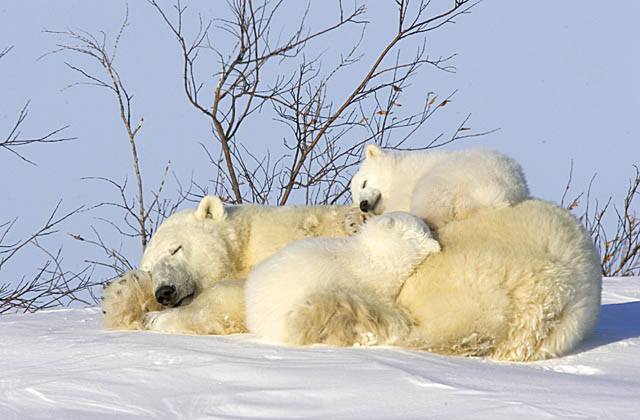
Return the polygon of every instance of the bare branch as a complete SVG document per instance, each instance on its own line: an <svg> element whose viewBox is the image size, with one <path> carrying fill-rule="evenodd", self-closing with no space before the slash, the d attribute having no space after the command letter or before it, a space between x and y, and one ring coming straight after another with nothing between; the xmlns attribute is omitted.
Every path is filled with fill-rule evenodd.
<svg viewBox="0 0 640 420"><path fill-rule="evenodd" d="M61 247L55 253L49 251L38 241L56 233L56 228L64 221L81 211L82 206L63 215L58 215L61 203L59 202L40 229L25 239L8 244L4 243L11 229L15 225L17 218L0 226L5 229L0 236L0 271L6 268L8 263L20 252L30 245L44 253L47 259L43 264L28 281L24 276L17 284L7 283L0 284L0 313L20 311L27 312L33 312L37 310L59 306L66 306L75 302L83 304L90 304L81 295L95 285L91 280L89 266L76 273L62 269Z"/></svg>
<svg viewBox="0 0 640 420"><path fill-rule="evenodd" d="M69 126L65 126L52 131L42 136L33 138L21 138L21 133L20 128L28 116L30 101L27 101L20 112L16 122L7 135L4 140L0 140L0 149L4 149L12 153L25 162L35 165L35 163L30 160L18 151L15 149L26 145L39 144L44 144L57 143L74 140L77 138L75 137L59 137L58 134L67 129ZM3 51L5 55L8 50L7 50Z"/></svg>
<svg viewBox="0 0 640 420"><path fill-rule="evenodd" d="M271 29L280 24L283 1L233 0L227 3L232 16L208 21L199 15L192 36L187 40L187 8L177 1L170 16L156 0L148 0L178 41L183 61L182 74L184 92L192 106L211 120L214 137L220 147L220 158L207 153L218 174L215 180L215 191L237 203L248 201L267 203L277 196L277 205L288 203L294 191L302 191L305 204L334 203L346 194L350 170L359 162L364 144L368 141L391 147L400 147L447 102L429 103L435 96L427 96L424 109L408 113L401 111L401 95L424 64L446 72L455 71L450 62L456 54L431 59L426 52L426 42L419 45L414 56L402 59L399 46L406 39L431 31L468 11L476 4L468 5L466 1L458 1L445 12L430 17L425 13L430 2L421 2L417 8L405 0L398 0L398 29L394 37L381 51L354 88L339 102L327 96L335 79L364 56L360 51L366 30L365 7L355 3L348 11L339 0L335 20L315 32L307 29L310 4L291 31L282 30L278 38L271 36ZM271 104L276 120L288 127L291 135L283 139L284 153L277 158L269 151L259 157L254 148L245 146L240 130L257 111L264 118L264 104ZM321 58L328 50L309 58L308 51L310 44L340 31L349 25L361 25L360 37L346 52L329 72L323 73ZM197 77L197 60L206 52L211 52L217 62L216 81L209 91ZM446 141L443 133L427 147L435 147L465 138L483 135L490 132L470 133L466 124L468 117ZM235 40L233 47L224 52L213 40L218 29ZM266 71L270 61L285 69L286 63L295 63L291 73ZM388 62L392 50L396 51L394 62ZM369 131L369 136L360 136L363 127ZM212 92L211 98L203 98L203 92ZM394 138L400 130L405 134L400 138ZM256 180L258 175L267 179Z"/></svg>
<svg viewBox="0 0 640 420"><path fill-rule="evenodd" d="M598 200L591 199L591 189L596 176L592 177L586 193L580 193L566 208L573 211L584 209L578 217L590 234L596 247L600 253L603 276L627 276L640 275L640 220L637 215L634 200L640 193L640 169L634 165L635 173L631 179L626 193L620 208L613 204L611 196L602 206ZM572 163L568 182L561 201L563 205L571 183L573 167ZM581 206L581 198L584 198L584 205Z"/></svg>
<svg viewBox="0 0 640 420"><path fill-rule="evenodd" d="M129 93L114 64L124 32L129 23L129 12L127 7L125 16L111 47L107 47L107 37L103 31L100 38L87 32L70 30L62 31L44 30L48 33L66 38L53 53L68 52L84 55L98 62L104 72L103 78L89 73L80 67L65 62L70 69L80 74L84 79L88 80L87 84L105 88L113 93L118 105L120 117L126 131L132 156L132 160L137 189L135 205L128 202L125 192L126 182L122 186L115 182L109 180L110 183L118 188L122 202L118 207L125 211L125 223L130 226L128 216L132 216L136 232L132 235L140 238L142 248L144 249L152 233L154 222L151 218L151 211L157 203L164 184L168 166L165 170L162 180L150 205L145 205L143 182L136 141L144 121L142 117L136 123L132 117L132 102L133 96Z"/></svg>
<svg viewBox="0 0 640 420"><path fill-rule="evenodd" d="M13 49L13 46L8 46L10 47L6 47L1 51L0 52L0 59L1 59Z"/></svg>

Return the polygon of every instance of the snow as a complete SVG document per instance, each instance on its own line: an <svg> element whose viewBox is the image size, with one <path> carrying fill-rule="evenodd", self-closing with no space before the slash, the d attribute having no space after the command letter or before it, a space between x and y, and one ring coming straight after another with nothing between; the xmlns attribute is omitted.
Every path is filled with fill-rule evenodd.
<svg viewBox="0 0 640 420"><path fill-rule="evenodd" d="M630 419L640 417L640 278L611 278L604 281L601 317L594 334L572 354L559 359L525 364L496 362L479 358L461 358L388 348L334 348L328 347L290 348L258 342L249 335L221 336L186 336L136 332L109 332L100 327L101 311L97 308L74 308L0 316L0 419L201 419L205 418L228 419L346 418L361 419L542 419Z"/></svg>

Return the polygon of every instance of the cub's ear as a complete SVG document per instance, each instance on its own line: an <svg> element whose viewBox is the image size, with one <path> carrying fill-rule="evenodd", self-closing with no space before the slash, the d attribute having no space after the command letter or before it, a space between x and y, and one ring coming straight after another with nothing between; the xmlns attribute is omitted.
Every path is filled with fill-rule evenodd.
<svg viewBox="0 0 640 420"><path fill-rule="evenodd" d="M382 214L371 219L371 225L376 225L380 227L388 229L392 229L396 225L396 221L391 214Z"/></svg>
<svg viewBox="0 0 640 420"><path fill-rule="evenodd" d="M439 243L434 239L427 239L425 242L425 248L428 253L437 253L441 252L441 247Z"/></svg>
<svg viewBox="0 0 640 420"><path fill-rule="evenodd" d="M382 155L384 153L383 149L378 146L374 144L371 144L366 147L365 152L365 157L367 158L371 158Z"/></svg>
<svg viewBox="0 0 640 420"><path fill-rule="evenodd" d="M204 220L208 218L218 221L224 219L225 215L225 210L221 200L215 196L209 195L202 198L194 214L196 218L200 220Z"/></svg>

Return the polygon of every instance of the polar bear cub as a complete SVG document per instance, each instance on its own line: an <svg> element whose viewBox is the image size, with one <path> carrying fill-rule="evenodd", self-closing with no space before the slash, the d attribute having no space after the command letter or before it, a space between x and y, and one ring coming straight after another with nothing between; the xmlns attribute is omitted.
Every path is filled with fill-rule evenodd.
<svg viewBox="0 0 640 420"><path fill-rule="evenodd" d="M432 237L428 226L420 219L406 212L392 212L369 220L358 234L345 238L311 238L291 244L258 265L249 276L245 288L246 320L248 329L262 339L292 344L306 344L310 342L321 342L340 345L345 343L374 344L392 344L395 336L404 336L409 327L408 318L397 317L380 326L378 321L390 318L384 314L373 314L351 299L355 296L366 296L370 308L391 307L405 280L426 256L440 251L440 244ZM336 334L350 331L360 337L323 336L322 327L341 322L350 322L349 328L326 328ZM323 313L321 295L330 295L337 299L345 298L344 302L331 302Z"/></svg>
<svg viewBox="0 0 640 420"><path fill-rule="evenodd" d="M433 151L407 152L386 151L375 145L368 145L365 152L365 158L351 182L351 190L354 203L358 204L361 210L376 215L391 211L408 211L424 219L434 227L440 227L454 220L464 219L484 208L501 208L521 202L529 197L528 187L521 167L515 160L503 154L487 149L473 149L454 151L437 150Z"/></svg>

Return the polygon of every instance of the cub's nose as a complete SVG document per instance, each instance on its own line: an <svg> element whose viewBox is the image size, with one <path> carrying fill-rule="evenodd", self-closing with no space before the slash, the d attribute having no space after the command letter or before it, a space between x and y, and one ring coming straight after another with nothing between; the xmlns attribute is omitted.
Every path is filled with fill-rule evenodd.
<svg viewBox="0 0 640 420"><path fill-rule="evenodd" d="M155 292L155 296L157 301L164 306L169 306L175 303L176 295L176 290L175 286L171 285L165 285L158 288Z"/></svg>
<svg viewBox="0 0 640 420"><path fill-rule="evenodd" d="M362 200L359 205L360 210L364 212L368 212L369 209L369 205L368 200Z"/></svg>

